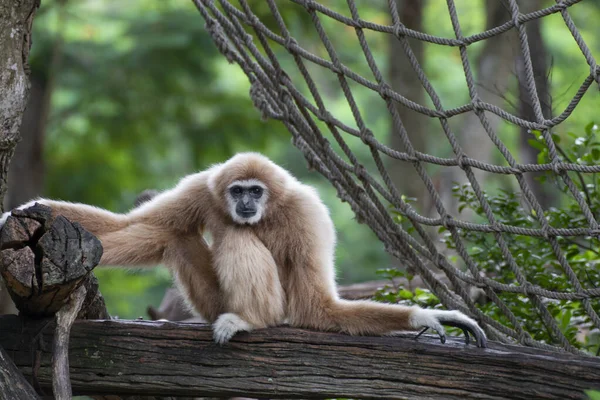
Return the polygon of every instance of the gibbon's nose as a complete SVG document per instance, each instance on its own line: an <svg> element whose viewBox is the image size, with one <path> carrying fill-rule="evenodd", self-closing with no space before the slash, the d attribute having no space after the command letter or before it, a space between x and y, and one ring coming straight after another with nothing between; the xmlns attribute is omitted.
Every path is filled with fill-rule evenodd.
<svg viewBox="0 0 600 400"><path fill-rule="evenodd" d="M243 202L239 202L236 208L236 213L241 217L245 218L249 218L253 216L257 213L257 210L255 206L252 201L246 202L241 201Z"/></svg>

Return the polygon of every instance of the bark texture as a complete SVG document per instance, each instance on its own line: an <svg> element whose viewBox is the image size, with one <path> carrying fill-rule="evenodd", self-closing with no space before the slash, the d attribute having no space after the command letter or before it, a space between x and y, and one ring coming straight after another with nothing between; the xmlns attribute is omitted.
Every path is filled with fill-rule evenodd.
<svg viewBox="0 0 600 400"><path fill-rule="evenodd" d="M23 400L36 400L40 398L14 364L12 360L8 355L4 349L0 347L0 399Z"/></svg>
<svg viewBox="0 0 600 400"><path fill-rule="evenodd" d="M40 0L0 0L0 205L2 205L7 186L8 166L14 153L14 149L19 139L19 132L29 93L29 69L27 61L31 44L31 29L34 15L40 4Z"/></svg>
<svg viewBox="0 0 600 400"><path fill-rule="evenodd" d="M206 325L166 322L77 320L72 327L70 341L70 374L74 394L100 394L162 396L194 396L219 397L243 395L259 398L326 398L457 399L471 398L486 399L585 399L583 390L600 388L600 360L592 357L579 357L564 353L553 353L530 348L490 343L488 350L464 345L463 338L450 338L443 346L435 336L425 335L414 341L414 333L400 337L355 337L339 334L307 331L282 327L239 334L228 344L220 347L213 342L211 329ZM0 321L0 345L7 349L26 377L32 374L32 352L38 351L40 355L37 379L43 388L49 388L52 381L49 346L37 345L51 343L54 330L46 321L26 320L16 316L1 316ZM38 343L32 340L38 334Z"/></svg>
<svg viewBox="0 0 600 400"><path fill-rule="evenodd" d="M50 213L50 208L42 205L37 205L25 210L14 210L12 215L7 220L0 234L1 249L0 256L0 273L15 304L23 315L38 317L52 315L62 308L73 291L81 285L85 286L88 292L83 308L79 314L79 318L108 318L104 302L98 290L97 280L90 272L98 263L102 254L102 247L99 240L76 223L72 223L62 216L52 219Z"/></svg>

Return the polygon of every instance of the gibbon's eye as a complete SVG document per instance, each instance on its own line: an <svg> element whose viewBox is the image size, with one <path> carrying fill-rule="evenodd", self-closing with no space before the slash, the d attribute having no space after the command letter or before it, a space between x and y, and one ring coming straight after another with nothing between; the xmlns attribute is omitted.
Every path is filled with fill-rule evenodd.
<svg viewBox="0 0 600 400"><path fill-rule="evenodd" d="M240 186L234 186L230 188L230 193L234 196L239 196L242 194L243 190Z"/></svg>
<svg viewBox="0 0 600 400"><path fill-rule="evenodd" d="M250 193L255 197L257 198L261 196L263 192L263 188L259 186L252 186L250 189Z"/></svg>

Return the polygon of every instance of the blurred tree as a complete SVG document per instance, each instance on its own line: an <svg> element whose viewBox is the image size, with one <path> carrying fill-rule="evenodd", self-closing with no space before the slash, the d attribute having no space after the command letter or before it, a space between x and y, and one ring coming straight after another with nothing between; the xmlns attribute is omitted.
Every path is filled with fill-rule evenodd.
<svg viewBox="0 0 600 400"><path fill-rule="evenodd" d="M550 58L547 49L541 30L542 19L535 19L525 25L531 54L531 59L537 93L539 98L543 115L547 119L552 118L552 100L550 92L549 71ZM519 114L521 118L532 121L536 120L532 99L530 97L526 81L524 60L522 54L517 57L516 63L519 86ZM524 177L542 206L546 208L556 201L556 191L552 189L550 185L543 185L539 178L545 174L543 172L525 174ZM534 164L538 163L539 150L529 144L534 137L527 128L520 127L520 144L521 163ZM529 0L521 3L521 13L528 13L540 9L543 5L542 0Z"/></svg>
<svg viewBox="0 0 600 400"><path fill-rule="evenodd" d="M513 29L499 35L486 39L483 43L475 65L477 90L480 101L486 102L502 108L505 103L505 99L511 76L514 76L514 63L516 51L516 31ZM463 119L461 127L456 134L464 153L468 156L484 162L493 162L495 154L493 144L479 118L474 112L469 112ZM445 168L442 173L441 188L442 197L445 205L451 212L456 213L458 204L456 199L453 195L452 188L456 183L462 184L467 182L467 177L461 169L457 168ZM485 0L485 7L487 15L485 29L488 30L501 25L511 19L507 0ZM502 121L501 118L491 113L486 113L491 130L497 132ZM481 183L486 175L484 171L477 169L473 169L475 177Z"/></svg>
<svg viewBox="0 0 600 400"><path fill-rule="evenodd" d="M410 100L418 104L425 104L425 94L424 89L407 56L404 51L401 39L393 35L389 35L388 66L389 64L388 80L393 89ZM394 183L400 194L419 199L420 210L425 211L429 209L429 205L423 204L429 197L422 181L411 163L395 159L391 159L389 163L389 172ZM417 151L427 152L427 130L429 118L425 116L396 103L396 109L412 145ZM406 28L423 32L423 13L425 0L395 0L401 24ZM423 41L408 38L409 45L418 63L423 67L424 46ZM407 151L402 144L400 133L393 125L389 141L392 148L402 151Z"/></svg>

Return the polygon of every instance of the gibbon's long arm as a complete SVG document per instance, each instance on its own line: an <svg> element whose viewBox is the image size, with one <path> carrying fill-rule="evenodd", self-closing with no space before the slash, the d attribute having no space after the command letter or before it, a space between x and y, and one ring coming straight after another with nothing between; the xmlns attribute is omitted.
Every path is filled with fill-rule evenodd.
<svg viewBox="0 0 600 400"><path fill-rule="evenodd" d="M90 205L45 199L34 200L18 208L28 208L37 202L50 207L54 216L62 215L68 219L79 223L102 241L104 251L100 264L105 265L140 266L157 264L162 261L164 251L174 237L181 235L201 235L203 224L202 210L210 200L206 184L206 178L201 173L187 176L174 188L160 194L126 214L118 214ZM0 228L4 223L11 212L6 212L0 220Z"/></svg>
<svg viewBox="0 0 600 400"><path fill-rule="evenodd" d="M486 348L486 335L475 321L458 311L436 310L380 303L373 301L348 301L339 299L333 276L333 249L335 238L332 222L324 205L316 198L310 208L314 214L309 218L317 223L306 225L304 229L313 231L302 236L315 238L304 243L305 249L296 253L298 257L293 263L295 267L290 270L290 281L294 283L288 288L289 314L290 324L294 326L331 331L339 331L354 335L383 335L398 331L435 329L443 344L446 340L444 325L460 328L465 333L467 345L469 341L469 332L475 339L477 346Z"/></svg>
<svg viewBox="0 0 600 400"><path fill-rule="evenodd" d="M168 234L164 231L147 222L143 222L126 214L119 214L84 204L43 199L37 199L18 208L24 209L30 207L37 203L50 207L54 217L61 215L70 220L79 223L87 230L93 234L101 241L103 248L103 253L100 264L105 265L139 266L156 264L161 260L164 249L168 242ZM0 221L1 227L10 213L8 212L3 215Z"/></svg>

